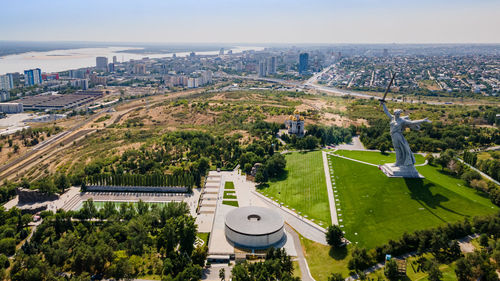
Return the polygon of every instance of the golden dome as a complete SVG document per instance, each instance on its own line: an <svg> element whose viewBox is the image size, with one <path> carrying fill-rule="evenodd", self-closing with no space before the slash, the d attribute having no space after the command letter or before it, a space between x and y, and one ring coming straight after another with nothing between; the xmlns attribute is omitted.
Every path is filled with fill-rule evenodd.
<svg viewBox="0 0 500 281"><path fill-rule="evenodd" d="M294 116L293 115L289 115L291 116L288 116L287 120L293 120Z"/></svg>

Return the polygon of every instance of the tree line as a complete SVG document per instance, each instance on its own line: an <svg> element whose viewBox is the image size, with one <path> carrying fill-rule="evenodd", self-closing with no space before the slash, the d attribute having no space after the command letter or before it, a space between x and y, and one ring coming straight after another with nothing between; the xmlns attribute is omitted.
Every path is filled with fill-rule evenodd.
<svg viewBox="0 0 500 281"><path fill-rule="evenodd" d="M90 186L96 185L103 186L147 186L162 187L166 186L171 187L184 187L191 188L195 184L194 177L189 173L185 172L178 175L169 174L169 175L154 173L156 174L96 174L86 177L85 185Z"/></svg>

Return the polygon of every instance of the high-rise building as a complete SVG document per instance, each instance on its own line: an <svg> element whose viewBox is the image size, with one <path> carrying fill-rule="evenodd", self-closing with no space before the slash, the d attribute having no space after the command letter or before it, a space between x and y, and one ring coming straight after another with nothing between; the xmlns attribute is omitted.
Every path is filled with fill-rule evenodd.
<svg viewBox="0 0 500 281"><path fill-rule="evenodd" d="M301 53L299 56L299 73L302 74L306 72L307 72L308 68L309 53Z"/></svg>
<svg viewBox="0 0 500 281"><path fill-rule="evenodd" d="M107 71L108 63L108 58L106 57L96 57L96 69L98 70Z"/></svg>
<svg viewBox="0 0 500 281"><path fill-rule="evenodd" d="M108 66L108 72L115 72L115 63L109 63Z"/></svg>
<svg viewBox="0 0 500 281"><path fill-rule="evenodd" d="M41 70L38 68L35 69L27 70L24 71L25 86L31 86L40 84L42 83L42 79Z"/></svg>
<svg viewBox="0 0 500 281"><path fill-rule="evenodd" d="M260 61L259 63L258 72L258 76L261 77L265 77L267 75L266 66L266 62L264 61Z"/></svg>
<svg viewBox="0 0 500 281"><path fill-rule="evenodd" d="M219 52L219 55L224 55L224 48L221 48Z"/></svg>
<svg viewBox="0 0 500 281"><path fill-rule="evenodd" d="M387 48L384 48L383 51L383 56L387 56L385 57L389 56L389 53Z"/></svg>
<svg viewBox="0 0 500 281"><path fill-rule="evenodd" d="M144 64L135 64L134 67L134 74L145 74L146 72L146 68Z"/></svg>
<svg viewBox="0 0 500 281"><path fill-rule="evenodd" d="M117 56L113 56L112 60L113 62L113 64L117 64Z"/></svg>
<svg viewBox="0 0 500 281"><path fill-rule="evenodd" d="M267 74L276 74L277 70L277 58L274 56L267 59L267 67L266 65L267 70Z"/></svg>
<svg viewBox="0 0 500 281"><path fill-rule="evenodd" d="M0 90L9 90L14 88L13 75L11 74L7 74L5 75L1 75L0 78Z"/></svg>

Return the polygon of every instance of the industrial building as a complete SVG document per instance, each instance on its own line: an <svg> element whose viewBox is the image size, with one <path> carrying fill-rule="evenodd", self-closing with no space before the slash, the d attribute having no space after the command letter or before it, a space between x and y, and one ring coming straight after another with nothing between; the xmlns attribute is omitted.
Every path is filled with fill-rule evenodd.
<svg viewBox="0 0 500 281"><path fill-rule="evenodd" d="M16 113L22 113L23 111L23 104L19 103L0 103L0 112L11 114Z"/></svg>
<svg viewBox="0 0 500 281"><path fill-rule="evenodd" d="M88 103L103 96L101 92L91 92L93 93L84 92L85 93L67 94L62 94L40 95L23 97L17 101L23 105L25 110L60 110L72 108Z"/></svg>

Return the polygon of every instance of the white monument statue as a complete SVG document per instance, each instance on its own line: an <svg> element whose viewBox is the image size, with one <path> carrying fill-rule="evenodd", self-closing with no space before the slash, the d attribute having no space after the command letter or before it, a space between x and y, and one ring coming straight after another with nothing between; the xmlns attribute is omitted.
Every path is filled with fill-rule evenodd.
<svg viewBox="0 0 500 281"><path fill-rule="evenodd" d="M381 170L390 177L418 178L422 177L415 168L415 158L406 139L404 138L403 131L408 127L412 129L419 130L422 123L426 122L431 123L426 117L425 119L412 121L408 116L400 116L403 110L399 109L394 110L394 116L389 112L385 104L385 100L380 100L380 102L386 115L390 118L390 132L396 156L396 162L391 164L385 164L381 166Z"/></svg>

